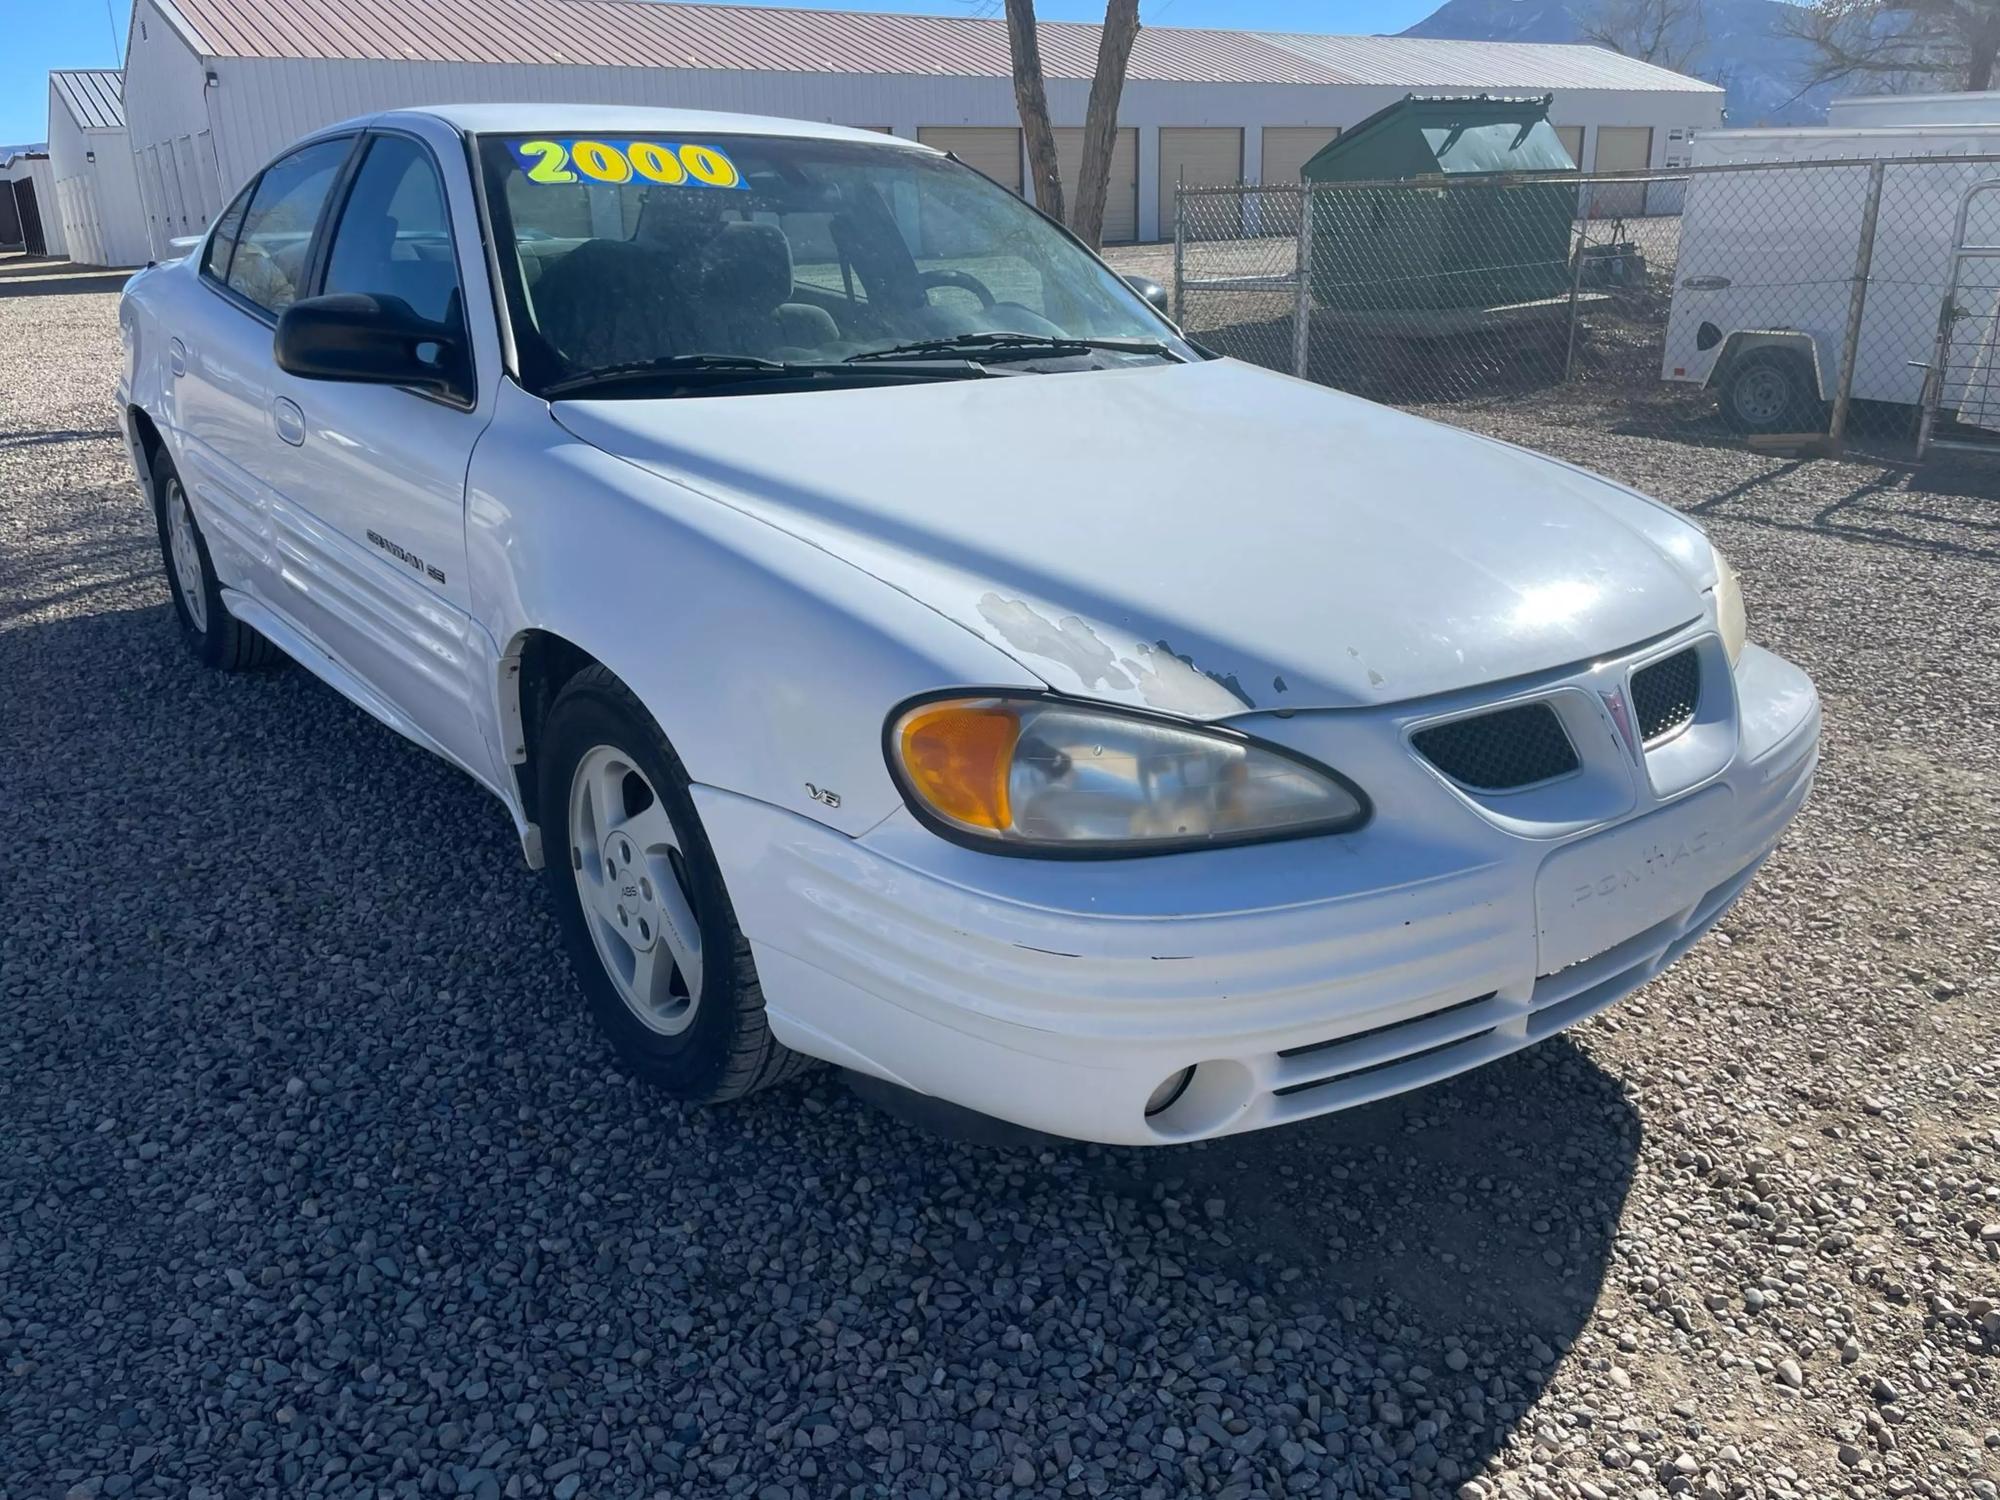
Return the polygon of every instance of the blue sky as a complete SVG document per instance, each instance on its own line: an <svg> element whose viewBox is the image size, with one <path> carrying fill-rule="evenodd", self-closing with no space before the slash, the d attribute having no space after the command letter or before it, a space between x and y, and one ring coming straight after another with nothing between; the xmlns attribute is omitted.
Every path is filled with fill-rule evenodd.
<svg viewBox="0 0 2000 1500"><path fill-rule="evenodd" d="M0 144L26 143L46 138L47 73L50 69L119 66L130 0L103 0L5 0L0 6L8 44L0 58ZM1142 24L1355 33L1391 32L1405 28L1436 8L1442 0L1141 0ZM936 14L998 13L1000 0L848 0L842 4L789 0L818 8L873 9ZM1101 20L1103 0L1038 0L1037 14L1046 20Z"/></svg>

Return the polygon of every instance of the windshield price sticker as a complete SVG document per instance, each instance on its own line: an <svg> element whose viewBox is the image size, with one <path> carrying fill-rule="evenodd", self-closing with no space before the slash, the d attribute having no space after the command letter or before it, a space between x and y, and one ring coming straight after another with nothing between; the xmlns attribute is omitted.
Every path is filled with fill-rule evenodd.
<svg viewBox="0 0 2000 1500"><path fill-rule="evenodd" d="M512 151L522 172L533 182L547 184L586 182L620 184L635 180L661 185L720 188L748 188L731 158L711 145L644 140L610 142L585 138L546 138L512 142Z"/></svg>

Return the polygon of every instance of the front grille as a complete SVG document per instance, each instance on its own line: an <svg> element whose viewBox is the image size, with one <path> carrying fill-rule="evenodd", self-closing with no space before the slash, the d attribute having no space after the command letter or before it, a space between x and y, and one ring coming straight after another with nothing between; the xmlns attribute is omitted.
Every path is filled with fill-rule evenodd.
<svg viewBox="0 0 2000 1500"><path fill-rule="evenodd" d="M1631 683L1633 703L1642 740L1649 743L1679 729L1694 717L1699 699L1701 683L1700 660L1695 649L1691 647L1634 672Z"/></svg>
<svg viewBox="0 0 2000 1500"><path fill-rule="evenodd" d="M1577 756L1555 712L1546 703L1529 703L1429 727L1411 735L1417 751L1450 778L1474 790L1503 791L1525 787L1573 772L1580 766Z"/></svg>

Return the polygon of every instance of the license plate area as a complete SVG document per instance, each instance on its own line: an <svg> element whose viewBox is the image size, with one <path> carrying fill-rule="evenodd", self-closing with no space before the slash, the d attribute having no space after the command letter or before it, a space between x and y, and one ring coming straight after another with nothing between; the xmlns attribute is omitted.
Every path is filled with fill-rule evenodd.
<svg viewBox="0 0 2000 1500"><path fill-rule="evenodd" d="M1538 974L1551 974L1596 955L1694 905L1724 877L1730 867L1733 794L1727 786L1716 786L1673 806L1556 850L1544 861L1537 879Z"/></svg>

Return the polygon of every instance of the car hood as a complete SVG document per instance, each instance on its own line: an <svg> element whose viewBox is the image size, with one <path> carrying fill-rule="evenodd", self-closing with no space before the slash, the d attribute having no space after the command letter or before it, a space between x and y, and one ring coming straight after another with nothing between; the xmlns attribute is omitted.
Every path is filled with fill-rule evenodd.
<svg viewBox="0 0 2000 1500"><path fill-rule="evenodd" d="M1551 459L1231 360L814 392L651 400L559 401L554 414L578 438L826 550L959 622L1060 691L1211 720L1254 710L1364 706L1440 693L1585 660L1671 630L1699 616L1714 572L1710 548L1694 524L1624 488Z"/></svg>

